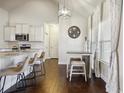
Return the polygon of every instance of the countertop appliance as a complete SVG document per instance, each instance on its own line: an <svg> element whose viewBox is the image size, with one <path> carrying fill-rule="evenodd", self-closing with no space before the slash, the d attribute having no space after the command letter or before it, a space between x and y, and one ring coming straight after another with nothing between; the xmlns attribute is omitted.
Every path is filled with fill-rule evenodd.
<svg viewBox="0 0 124 93"><path fill-rule="evenodd" d="M19 48L17 46L13 46L12 49L12 51L19 51Z"/></svg>
<svg viewBox="0 0 124 93"><path fill-rule="evenodd" d="M15 34L15 39L18 41L29 41L29 34Z"/></svg>
<svg viewBox="0 0 124 93"><path fill-rule="evenodd" d="M20 44L19 48L20 46L20 50L21 50L31 49L31 44Z"/></svg>

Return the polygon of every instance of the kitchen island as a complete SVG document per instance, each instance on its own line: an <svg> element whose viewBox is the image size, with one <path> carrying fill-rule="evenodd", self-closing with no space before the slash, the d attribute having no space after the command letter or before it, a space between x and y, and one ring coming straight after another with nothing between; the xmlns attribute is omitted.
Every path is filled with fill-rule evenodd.
<svg viewBox="0 0 124 93"><path fill-rule="evenodd" d="M18 63L23 61L27 55L28 56L33 57L36 52L38 53L40 50L37 49L33 50L35 49L30 50L32 49L28 50L25 50L21 51L23 50L19 51L0 51L0 70L13 66L17 66ZM4 90L6 90L12 86L16 83L16 76L7 76L6 82L5 85ZM29 72L29 68L27 68L26 72L25 70L25 75L27 75L31 72Z"/></svg>

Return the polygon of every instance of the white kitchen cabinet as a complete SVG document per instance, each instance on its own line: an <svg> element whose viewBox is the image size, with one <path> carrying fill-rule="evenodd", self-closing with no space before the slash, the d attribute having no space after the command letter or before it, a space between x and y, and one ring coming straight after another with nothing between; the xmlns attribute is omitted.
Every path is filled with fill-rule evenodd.
<svg viewBox="0 0 124 93"><path fill-rule="evenodd" d="M29 41L35 41L35 27L34 26L30 26L29 35Z"/></svg>
<svg viewBox="0 0 124 93"><path fill-rule="evenodd" d="M20 24L16 24L16 34L22 34L22 25Z"/></svg>
<svg viewBox="0 0 124 93"><path fill-rule="evenodd" d="M15 27L5 27L4 36L4 40L7 41L15 41Z"/></svg>
<svg viewBox="0 0 124 93"><path fill-rule="evenodd" d="M39 26L31 26L30 28L29 37L29 41L43 41L44 37L44 36L43 33L44 35L43 31L43 27Z"/></svg>
<svg viewBox="0 0 124 93"><path fill-rule="evenodd" d="M24 34L28 34L29 32L29 25L25 24L23 24L22 27L22 33Z"/></svg>
<svg viewBox="0 0 124 93"><path fill-rule="evenodd" d="M35 40L38 41L43 41L43 27L39 26L41 27L36 27L35 36Z"/></svg>
<svg viewBox="0 0 124 93"><path fill-rule="evenodd" d="M29 25L27 24L16 24L16 34L28 34L29 32Z"/></svg>

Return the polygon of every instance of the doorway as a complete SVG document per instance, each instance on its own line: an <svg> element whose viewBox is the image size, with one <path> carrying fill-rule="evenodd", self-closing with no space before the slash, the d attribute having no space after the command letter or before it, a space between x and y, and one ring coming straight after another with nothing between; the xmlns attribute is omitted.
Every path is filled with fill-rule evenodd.
<svg viewBox="0 0 124 93"><path fill-rule="evenodd" d="M58 36L59 32L58 34L59 26L58 24L44 24L45 36L45 42L44 47L45 45L46 58L58 58Z"/></svg>

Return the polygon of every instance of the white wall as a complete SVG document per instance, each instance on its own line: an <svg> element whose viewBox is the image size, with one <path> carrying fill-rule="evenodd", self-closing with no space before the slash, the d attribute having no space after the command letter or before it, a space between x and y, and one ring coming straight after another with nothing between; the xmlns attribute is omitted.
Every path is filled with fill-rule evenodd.
<svg viewBox="0 0 124 93"><path fill-rule="evenodd" d="M83 51L83 44L84 38L86 34L86 30L87 26L86 28L87 25L86 20L84 20L82 16L78 15L73 15L71 18L67 19L64 20L62 17L60 17L59 22L59 64L65 64L67 62L66 57L66 52L71 51ZM80 36L78 38L74 39L70 38L68 35L68 28L71 26L78 26L80 28L81 32Z"/></svg>
<svg viewBox="0 0 124 93"><path fill-rule="evenodd" d="M4 42L4 27L8 22L8 12L0 8L0 48L8 48L8 43L6 42Z"/></svg>

